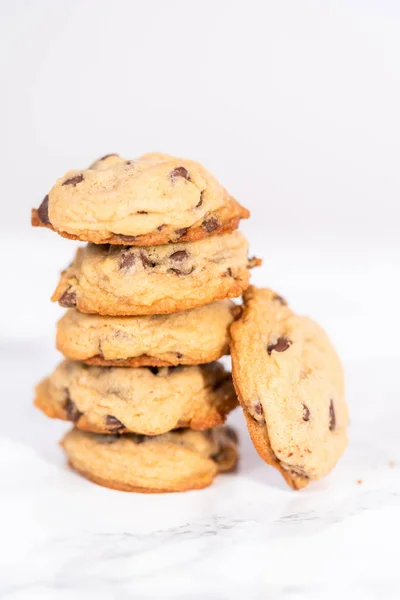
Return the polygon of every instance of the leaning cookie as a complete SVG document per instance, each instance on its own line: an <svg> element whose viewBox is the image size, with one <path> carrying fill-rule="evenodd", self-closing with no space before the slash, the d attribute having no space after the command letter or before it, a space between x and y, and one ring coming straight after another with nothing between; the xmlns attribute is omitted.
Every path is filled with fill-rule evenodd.
<svg viewBox="0 0 400 600"><path fill-rule="evenodd" d="M71 266L62 273L61 280L51 299L66 307L76 307L80 312L114 316L161 314L172 313L198 307L221 299L237 297L249 286L249 267L260 263L259 259L248 260L248 244L246 238L237 231L232 234L211 237L195 242L185 244L181 243L143 248L91 244L79 249Z"/></svg>
<svg viewBox="0 0 400 600"><path fill-rule="evenodd" d="M211 235L231 232L238 227L240 219L249 217L249 212L233 199L211 174L198 163L152 152L134 160L125 160L117 155L108 155L97 161L87 169L69 172L55 184L38 209L32 211L32 224L52 229L64 237L101 244L106 243L143 246L164 244L179 241L195 241Z"/></svg>
<svg viewBox="0 0 400 600"><path fill-rule="evenodd" d="M87 366L79 362L63 361L52 374L37 386L36 391L35 405L49 417L72 421L80 429L97 433L132 432L148 435L158 435L176 428L187 427L198 430L203 430L223 424L227 416L238 404L230 373L226 372L221 364L215 363L199 366L160 368L155 367L128 368Z"/></svg>
<svg viewBox="0 0 400 600"><path fill-rule="evenodd" d="M231 471L238 462L237 437L234 431L227 426L203 432L199 432L183 429L153 437L130 434L124 436L112 435L107 436L84 432L74 429L65 435L61 443L67 455L69 465L89 480L106 487L123 491L149 493L176 492L204 488L211 484L217 473Z"/></svg>
<svg viewBox="0 0 400 600"><path fill-rule="evenodd" d="M209 304L169 315L153 315L134 317L106 317L98 315L87 315L72 308L66 312L57 324L57 347L67 359L83 361L88 364L107 366L156 367L182 365L193 365L211 362L229 353L229 327L238 308L231 300L220 300Z"/></svg>
<svg viewBox="0 0 400 600"><path fill-rule="evenodd" d="M285 300L273 291L251 287L245 292L242 316L231 327L232 376L254 445L262 458L280 471L289 485L296 489L304 487L312 480L319 479L332 469L346 448L348 415L344 394L344 376L340 361L327 335L318 325L308 318L295 315L287 305Z"/></svg>

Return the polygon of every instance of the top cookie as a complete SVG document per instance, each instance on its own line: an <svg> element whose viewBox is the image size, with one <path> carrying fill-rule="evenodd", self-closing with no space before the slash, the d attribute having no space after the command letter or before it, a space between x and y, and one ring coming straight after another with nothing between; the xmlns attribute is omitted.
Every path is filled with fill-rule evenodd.
<svg viewBox="0 0 400 600"><path fill-rule="evenodd" d="M64 237L99 244L107 243L121 245L156 245L179 241L195 241L211 235L234 231L238 226L240 219L249 217L249 211L236 202L210 173L199 164L193 161L180 159L160 153L149 153L135 160L125 160L115 154L106 156L93 163L88 169L70 171L54 185L38 209L32 210L32 225L50 228Z"/></svg>
<svg viewBox="0 0 400 600"><path fill-rule="evenodd" d="M288 483L295 489L306 486L310 480L318 479L328 473L334 466L347 445L346 429L348 421L347 408L344 397L344 376L340 361L327 335L318 325L308 318L295 315L287 305L285 300L271 290L255 288L251 286L245 291L242 317L231 325L232 375L254 445L262 458L268 463L278 468Z"/></svg>

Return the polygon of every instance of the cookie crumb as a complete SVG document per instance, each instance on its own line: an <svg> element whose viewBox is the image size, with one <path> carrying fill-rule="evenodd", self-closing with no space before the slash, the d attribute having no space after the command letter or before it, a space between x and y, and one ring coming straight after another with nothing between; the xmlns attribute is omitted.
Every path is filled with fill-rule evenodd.
<svg viewBox="0 0 400 600"><path fill-rule="evenodd" d="M248 258L248 268L250 269L262 265L262 259L260 259L254 256L255 257Z"/></svg>
<svg viewBox="0 0 400 600"><path fill-rule="evenodd" d="M363 481L362 479L358 479L357 482L358 485L360 485L364 482Z"/></svg>

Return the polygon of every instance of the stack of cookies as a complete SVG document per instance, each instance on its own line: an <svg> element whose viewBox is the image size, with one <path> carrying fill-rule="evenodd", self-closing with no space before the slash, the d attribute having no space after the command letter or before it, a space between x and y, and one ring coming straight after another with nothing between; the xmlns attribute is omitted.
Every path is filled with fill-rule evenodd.
<svg viewBox="0 0 400 600"><path fill-rule="evenodd" d="M240 401L252 441L263 461L277 468L291 487L297 490L330 472L346 448L348 419L342 365L325 332L311 320L293 313L282 296L271 290L249 287L249 268L261 262L257 259L248 260L248 246L245 237L237 231L239 220L250 216L200 164L159 154L150 154L133 161L109 154L83 171L71 171L58 181L31 218L34 226L45 226L65 237L89 243L79 249L72 264L63 273L52 299L69 309L58 324L57 346L67 359L52 374L38 385L35 404L49 416L72 421L75 427L62 441L71 466L98 484L123 490L150 491L180 491L208 486L218 472L231 470L237 460L237 437L232 429L222 425L227 415ZM216 360L230 352L233 378ZM243 294L243 304L237 307L229 299Z"/></svg>
<svg viewBox="0 0 400 600"><path fill-rule="evenodd" d="M115 489L156 492L188 490L209 485L217 473L232 469L237 461L237 440L233 429L221 425L238 403L231 376L217 360L229 351L229 329L239 309L229 298L239 297L249 284L249 268L258 263L257 259L248 260L248 241L237 230L240 219L249 217L248 211L232 198L210 173L197 163L153 153L134 160L125 160L117 155L107 155L85 170L71 171L57 182L32 216L32 225L46 227L68 238L88 242L86 246L79 248L72 263L63 273L52 299L68 310L57 325L57 347L66 358L51 375L37 386L35 404L48 416L71 421L75 426L64 438L62 443L71 466L91 480Z"/></svg>

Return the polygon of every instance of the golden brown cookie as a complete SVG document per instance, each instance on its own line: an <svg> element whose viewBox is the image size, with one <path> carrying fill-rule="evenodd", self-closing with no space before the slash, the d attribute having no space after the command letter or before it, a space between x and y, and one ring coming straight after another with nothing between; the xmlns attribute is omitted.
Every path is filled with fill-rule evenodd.
<svg viewBox="0 0 400 600"><path fill-rule="evenodd" d="M280 471L289 485L296 489L304 487L312 480L321 478L332 469L346 448L348 415L344 394L344 376L340 361L327 335L318 325L308 318L295 315L290 309L283 298L271 290L250 287L245 293L242 317L231 326L232 375L253 442L261 457Z"/></svg>
<svg viewBox="0 0 400 600"><path fill-rule="evenodd" d="M52 229L64 237L101 244L107 243L125 245L151 246L180 241L195 241L211 235L231 232L238 227L240 219L249 217L249 212L233 199L211 174L198 163L152 152L134 160L126 160L116 155L108 155L92 164L88 169L70 171L55 184L38 209L32 211L32 224Z"/></svg>
<svg viewBox="0 0 400 600"><path fill-rule="evenodd" d="M238 230L231 234L212 236L196 242L172 244L142 248L91 244L79 249L71 266L63 272L60 282L51 299L66 307L76 307L80 312L114 316L161 314L172 313L198 307L221 299L237 297L249 286L249 267L261 263L256 259L248 260L248 244L246 239Z"/></svg>
<svg viewBox="0 0 400 600"><path fill-rule="evenodd" d="M112 435L107 436L84 432L74 429L65 435L61 443L67 455L70 466L88 479L100 485L123 491L149 493L172 492L184 491L203 488L211 484L217 473L228 471L235 467L238 459L237 440L235 432L229 426L201 432L183 429L150 438L134 434L128 434L124 436Z"/></svg>
<svg viewBox="0 0 400 600"><path fill-rule="evenodd" d="M231 300L221 300L198 308L167 315L134 316L130 317L111 317L81 313L74 309L68 310L57 325L57 347L68 359L84 361L88 364L107 366L174 366L180 364L200 364L214 361L229 352L229 327L234 318L234 313L238 307Z"/></svg>
<svg viewBox="0 0 400 600"><path fill-rule="evenodd" d="M230 373L226 372L221 364L213 363L199 366L134 368L102 367L88 366L78 362L63 361L52 374L37 386L36 391L35 405L49 417L72 421L80 429L97 433L133 432L148 435L158 435L176 428L189 427L193 429L202 430L223 424L229 412L237 406L237 400Z"/></svg>

